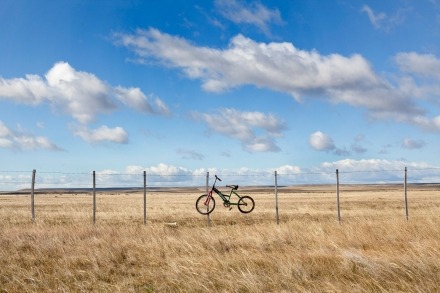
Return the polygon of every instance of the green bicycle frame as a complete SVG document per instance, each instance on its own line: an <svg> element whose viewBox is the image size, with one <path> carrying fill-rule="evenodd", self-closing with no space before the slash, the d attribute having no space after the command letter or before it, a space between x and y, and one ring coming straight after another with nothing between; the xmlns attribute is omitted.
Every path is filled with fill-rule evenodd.
<svg viewBox="0 0 440 293"><path fill-rule="evenodd" d="M212 190L213 191L220 196L224 203L227 203L231 205L238 205L238 201L236 202L231 202L230 200L233 194L237 196L239 201L240 198L241 200L241 196L237 193L235 191L232 187L229 195L223 193L215 187L213 187Z"/></svg>

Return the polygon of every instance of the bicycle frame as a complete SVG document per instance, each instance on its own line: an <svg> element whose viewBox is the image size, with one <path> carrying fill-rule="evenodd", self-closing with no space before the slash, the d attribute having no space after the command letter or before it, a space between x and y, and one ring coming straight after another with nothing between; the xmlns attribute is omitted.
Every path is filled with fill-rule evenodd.
<svg viewBox="0 0 440 293"><path fill-rule="evenodd" d="M212 193L215 192L223 201L224 205L238 205L238 200L242 198L241 197L237 192L236 193L233 187L231 187L231 191L230 191L229 195L223 193L215 187L216 182L217 180L221 181L222 180L216 176L218 175L215 175L215 180L208 197L207 198L205 202L205 205L208 205L210 200L213 196ZM238 198L237 202L231 202L230 200L233 194L237 196Z"/></svg>
<svg viewBox="0 0 440 293"><path fill-rule="evenodd" d="M224 203L232 205L238 205L238 201L236 202L232 202L230 201L233 194L237 196L239 201L239 199L242 197L239 194L234 191L235 190L231 188L229 195L227 194L222 193L221 191L216 188L213 188L211 192L211 194L213 190L221 199L222 199Z"/></svg>

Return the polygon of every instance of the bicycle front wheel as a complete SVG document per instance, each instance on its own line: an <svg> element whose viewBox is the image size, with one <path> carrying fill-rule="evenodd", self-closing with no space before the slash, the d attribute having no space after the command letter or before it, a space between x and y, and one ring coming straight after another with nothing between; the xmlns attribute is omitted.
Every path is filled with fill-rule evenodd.
<svg viewBox="0 0 440 293"><path fill-rule="evenodd" d="M196 202L196 208L198 212L204 215L210 214L214 209L215 207L215 201L213 197L206 194L204 194L199 197Z"/></svg>
<svg viewBox="0 0 440 293"><path fill-rule="evenodd" d="M248 213L252 212L255 206L254 200L250 197L248 196L244 196L240 198L238 202L238 209L243 213Z"/></svg>

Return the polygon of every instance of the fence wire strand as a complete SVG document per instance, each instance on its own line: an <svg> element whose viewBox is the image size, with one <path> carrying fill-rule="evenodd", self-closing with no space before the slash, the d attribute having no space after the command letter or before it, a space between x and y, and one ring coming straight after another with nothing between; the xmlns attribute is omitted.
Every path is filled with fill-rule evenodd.
<svg viewBox="0 0 440 293"><path fill-rule="evenodd" d="M138 173L115 172L115 173L100 171L95 172L97 186L109 188L112 187L136 187L144 185L141 178L146 175L149 186L189 186L203 186L207 175L199 173L169 174L152 173L151 171L146 170ZM57 187L61 188L92 187L92 182L91 178L94 172L69 172L63 170L59 171L37 171L36 186L40 188L53 188ZM338 169L340 175L342 175L341 182L347 184L379 184L396 183L401 182L400 178L403 173L403 169L385 169L359 170L348 170ZM291 172L285 171L277 173L278 178L281 184L330 184L334 182L335 171L295 171ZM29 188L33 170L0 170L0 190L8 190ZM220 171L216 174L220 177L233 178L250 178L250 180L238 180L252 185L262 185L273 184L274 171L251 172L245 173L242 170L237 173L229 173ZM435 183L440 181L439 167L413 168L407 167L408 174L414 173L419 176L413 178L409 177L410 182L418 183L422 182L431 183ZM357 176L346 176L351 174L378 174L378 176L370 175L364 179ZM212 178L215 171L205 169L211 173L210 177ZM381 173L387 174L382 180L379 177ZM419 173L430 172L422 177Z"/></svg>

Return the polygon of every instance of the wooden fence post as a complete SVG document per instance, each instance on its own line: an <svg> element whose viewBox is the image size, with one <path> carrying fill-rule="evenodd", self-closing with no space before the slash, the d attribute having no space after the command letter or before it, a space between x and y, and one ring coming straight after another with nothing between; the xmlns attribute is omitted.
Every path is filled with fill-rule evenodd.
<svg viewBox="0 0 440 293"><path fill-rule="evenodd" d="M206 194L209 195L209 172L207 172L206 177ZM208 226L211 226L210 214L208 212L207 217ZM209 205L208 203L207 209L209 210Z"/></svg>
<svg viewBox="0 0 440 293"><path fill-rule="evenodd" d="M276 219L276 224L279 225L279 213L278 200L277 183L277 171L274 172L275 186L275 203Z"/></svg>
<svg viewBox="0 0 440 293"><path fill-rule="evenodd" d="M35 184L36 170L34 169L32 173L32 177L31 192L31 208L32 218L32 222L35 223L35 200L34 202L35 194Z"/></svg>
<svg viewBox="0 0 440 293"><path fill-rule="evenodd" d="M145 226L147 217L146 210L146 204L147 206L146 197L146 171L144 171L143 174L144 183L143 188L144 194L143 198L144 202L143 210L144 214L144 224Z"/></svg>
<svg viewBox="0 0 440 293"><path fill-rule="evenodd" d="M404 201L405 215L407 222L409 217L408 213L408 209L407 192L407 167L405 167L404 174Z"/></svg>
<svg viewBox="0 0 440 293"><path fill-rule="evenodd" d="M341 224L341 218L340 209L340 205L339 188L339 172L337 168L336 171L336 188L337 200L337 204L338 220L339 224Z"/></svg>
<svg viewBox="0 0 440 293"><path fill-rule="evenodd" d="M96 222L96 174L94 170L93 172L93 224L97 223Z"/></svg>

